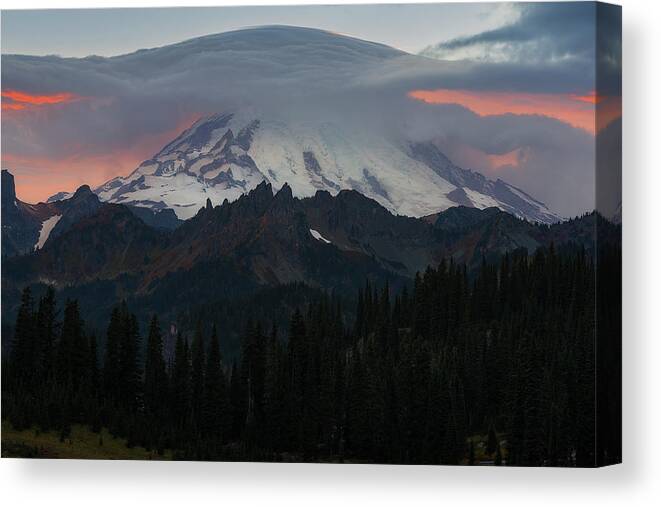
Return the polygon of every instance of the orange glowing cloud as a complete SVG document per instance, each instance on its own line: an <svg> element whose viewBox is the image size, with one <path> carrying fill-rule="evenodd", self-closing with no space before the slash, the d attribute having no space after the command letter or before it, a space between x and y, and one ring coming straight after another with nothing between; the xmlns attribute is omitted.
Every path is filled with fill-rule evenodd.
<svg viewBox="0 0 661 507"><path fill-rule="evenodd" d="M25 109L26 106L23 104L2 102L1 107L2 105L1 109L7 111L17 110L21 110Z"/></svg>
<svg viewBox="0 0 661 507"><path fill-rule="evenodd" d="M499 169L505 167L518 167L525 162L526 156L525 150L518 148L503 154L487 154L487 158L492 169Z"/></svg>
<svg viewBox="0 0 661 507"><path fill-rule="evenodd" d="M594 90L584 95L580 95L572 94L571 97L576 100L592 104L596 104L604 100L604 96L599 96L595 90Z"/></svg>
<svg viewBox="0 0 661 507"><path fill-rule="evenodd" d="M69 102L75 98L76 96L70 93L60 93L49 95L34 95L15 90L5 90L1 92L2 97L10 99L15 102L25 103L27 104L36 105L55 104L65 102Z"/></svg>
<svg viewBox="0 0 661 507"><path fill-rule="evenodd" d="M80 98L74 94L65 92L47 95L37 95L15 90L8 89L1 92L2 102L2 111L16 111L25 110L29 108L54 105L72 102Z"/></svg>
<svg viewBox="0 0 661 507"><path fill-rule="evenodd" d="M502 92L487 91L479 92L465 90L437 89L435 90L415 90L408 93L409 97L431 104L458 104L481 116L503 115L507 114L524 115L540 115L553 118L595 134L597 127L595 109L597 104L601 104L608 98L599 96L594 91L585 95Z"/></svg>

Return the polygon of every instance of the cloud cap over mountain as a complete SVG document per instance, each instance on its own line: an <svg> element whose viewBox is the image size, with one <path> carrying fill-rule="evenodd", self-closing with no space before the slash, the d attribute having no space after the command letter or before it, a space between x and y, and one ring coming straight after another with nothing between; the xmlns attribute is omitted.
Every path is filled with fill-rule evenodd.
<svg viewBox="0 0 661 507"><path fill-rule="evenodd" d="M422 103L408 96L411 89L478 88L484 84L484 65L467 62L442 62L411 55L383 45L308 28L269 26L208 36L168 46L110 58L90 57L84 59L3 55L2 72L3 90L18 90L32 97L68 93L66 101L42 105L16 103L24 108L4 111L2 139L6 166L19 174L46 175L58 172L95 185L119 174L126 175L201 116L236 109L255 109L286 120L325 119L379 132L383 137L437 143L457 164L479 171L492 178L500 176L535 196L565 217L592 208L593 137L559 120L536 115L481 115L459 105ZM522 81L521 90L550 91L550 83L563 83L567 69L549 67L525 82L518 79L528 74L526 66L489 64L492 87L500 89ZM560 84L552 92L570 92ZM584 93L587 82L572 90ZM67 185L65 176L59 185Z"/></svg>

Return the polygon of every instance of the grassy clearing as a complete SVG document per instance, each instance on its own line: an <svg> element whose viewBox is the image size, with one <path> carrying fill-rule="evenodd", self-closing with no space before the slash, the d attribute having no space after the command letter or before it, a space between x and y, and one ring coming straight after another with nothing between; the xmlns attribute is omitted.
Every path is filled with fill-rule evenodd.
<svg viewBox="0 0 661 507"><path fill-rule="evenodd" d="M126 440L113 437L105 428L99 433L94 433L87 426L76 425L72 426L70 436L61 442L58 433L53 431L41 432L35 429L30 429L19 431L13 428L7 421L3 421L1 438L2 452L2 457L56 459L107 459L130 460L167 460L172 458L171 452L167 451L161 457L154 451L149 451L140 447L130 448L126 446Z"/></svg>

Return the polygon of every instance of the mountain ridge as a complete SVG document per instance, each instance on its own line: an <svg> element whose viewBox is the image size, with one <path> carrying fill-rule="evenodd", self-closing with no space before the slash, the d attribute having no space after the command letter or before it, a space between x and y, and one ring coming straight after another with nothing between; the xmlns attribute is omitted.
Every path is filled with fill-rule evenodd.
<svg viewBox="0 0 661 507"><path fill-rule="evenodd" d="M78 248L82 251L97 248L124 251L126 238L110 230L112 238L103 240L93 228L107 226L117 220L144 234L146 243L140 252L144 252L143 261L120 264L110 277L133 271L141 277L140 290L149 291L151 283L175 271L192 269L196 264L222 258L230 260L240 271L249 273L260 284L283 284L300 281L313 282L319 276L319 285L325 285L322 263L331 264L334 255L338 261L337 277L343 278L339 265L357 263L367 269L409 279L417 272L450 256L474 267L485 257L491 258L522 247L531 250L554 242L565 243L573 242L591 249L595 224L589 221L594 214L550 226L525 221L494 207L482 210L461 206L450 208L433 217L415 218L392 214L377 201L354 190L342 190L335 195L319 189L312 197L296 198L287 183L275 192L271 184L264 181L235 201L226 200L216 207L208 200L193 217L171 230L157 229L147 224L125 205L101 202L88 188L81 187L70 203L64 201L60 209L83 209L80 213L70 215L69 223L47 241L43 248L29 257L37 260L58 248L61 235L68 234L66 244L74 244L70 236L76 232L97 239ZM58 261L39 265L54 270L45 274L48 279L58 280ZM61 283L79 283L82 279L62 274ZM140 234L134 233L131 241L140 243ZM96 205L85 207L85 199L91 199Z"/></svg>
<svg viewBox="0 0 661 507"><path fill-rule="evenodd" d="M392 214L377 201L354 190L341 190L337 195L321 190L306 198L295 197L289 184L276 190L265 181L236 200L213 205L209 199L192 217L171 230L149 226L125 205L101 202L94 212L80 217L60 234L48 239L40 250L3 260L2 303L11 315L20 301L20 291L27 285L42 291L44 284L54 286L63 297L80 299L94 318L103 319L116 301L129 297L144 319L154 311L175 322L181 312L190 312L196 305L218 301L248 300L264 291L287 287L297 287L352 296L368 279L377 284L388 282L393 289L411 283L416 274L447 259L466 264L469 274L477 271L483 262L497 263L504 254L554 245L558 249L581 249L591 256L596 246L596 226L601 222L600 242L616 236L621 227L603 221L594 213L551 226L524 221L496 208L479 209L457 206L439 213L436 217L414 218Z"/></svg>
<svg viewBox="0 0 661 507"><path fill-rule="evenodd" d="M216 202L233 201L265 180L278 188L287 181L297 197L310 197L319 189L335 193L345 189L357 190L373 198L393 213L417 217L435 213L456 205L465 205L481 208L496 206L517 216L544 223L559 221L560 217L525 192L501 180L489 180L481 174L455 166L432 142L391 141L385 137L353 132L354 127L323 120L299 123L242 112L217 114L200 119L140 165L128 177L117 177L94 189L103 201L118 203L129 203L158 210L170 208L181 218L188 218L209 198Z"/></svg>
<svg viewBox="0 0 661 507"><path fill-rule="evenodd" d="M24 255L42 248L51 240L61 235L83 219L92 215L103 205L88 185L82 185L74 192L66 193L65 198L32 204L26 203L16 197L14 177L9 171L2 169L2 258ZM143 222L152 228L170 230L179 226L181 222L174 214L173 210L155 210L130 205L125 207Z"/></svg>

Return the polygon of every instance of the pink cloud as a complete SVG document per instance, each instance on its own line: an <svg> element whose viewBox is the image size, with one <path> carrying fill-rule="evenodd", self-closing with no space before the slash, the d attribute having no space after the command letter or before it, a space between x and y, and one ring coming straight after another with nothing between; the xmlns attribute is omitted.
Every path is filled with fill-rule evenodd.
<svg viewBox="0 0 661 507"><path fill-rule="evenodd" d="M409 97L430 104L458 104L481 116L503 115L507 114L526 115L541 115L556 119L594 134L598 128L602 128L601 122L597 122L596 106L615 102L615 98L598 96L595 91L584 95L566 94L526 93L491 91L483 91L479 92L467 90L436 89L434 90L414 90L408 93ZM612 121L616 108L610 107L609 112L609 117Z"/></svg>

